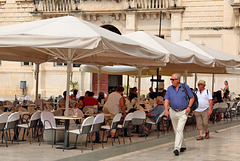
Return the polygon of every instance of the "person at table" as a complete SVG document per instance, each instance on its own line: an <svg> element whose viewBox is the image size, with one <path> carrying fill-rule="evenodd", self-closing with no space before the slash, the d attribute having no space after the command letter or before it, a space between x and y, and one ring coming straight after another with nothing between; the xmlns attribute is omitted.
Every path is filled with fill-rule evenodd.
<svg viewBox="0 0 240 161"><path fill-rule="evenodd" d="M137 87L132 87L134 88L130 88L129 99L131 103L132 101L132 99L137 98Z"/></svg>
<svg viewBox="0 0 240 161"><path fill-rule="evenodd" d="M110 114L110 118L105 117L107 118L105 119L110 120L108 119L112 120L113 119L115 115L121 112L123 113L123 117L127 116L126 115L125 107L124 103L124 99L122 95L123 95L124 89L124 87L120 86L118 86L115 92L114 92L110 94L109 93L108 100L107 98L105 105L104 103L103 112L106 114ZM115 132L115 130L114 130L111 131L113 137L114 136ZM111 125L111 121L109 121L110 126Z"/></svg>
<svg viewBox="0 0 240 161"><path fill-rule="evenodd" d="M231 98L229 96L229 90L228 90L224 93L223 97L223 101L226 102L231 101Z"/></svg>
<svg viewBox="0 0 240 161"><path fill-rule="evenodd" d="M149 122L154 122L154 124L157 120L159 116L160 115L164 112L165 108L164 110L163 98L162 96L158 96L156 99L156 103L157 105L153 108L155 109L150 110L146 115L147 117L146 121ZM150 130L145 126L145 131L147 137L150 133Z"/></svg>
<svg viewBox="0 0 240 161"><path fill-rule="evenodd" d="M102 104L102 99L103 101L103 105L105 102L105 97L104 92L99 92L98 97L97 99L100 104Z"/></svg>
<svg viewBox="0 0 240 161"><path fill-rule="evenodd" d="M149 99L153 99L157 97L157 94L154 92L152 87L149 88L149 93L147 95L148 100Z"/></svg>
<svg viewBox="0 0 240 161"><path fill-rule="evenodd" d="M117 114L121 112L123 112L123 115L125 118L126 114L124 102L124 99L122 95L123 95L124 88L122 86L118 86L115 92L114 92L110 94L109 95L107 99L105 105L104 103L103 111L104 113L111 114L110 118L113 119L113 117Z"/></svg>
<svg viewBox="0 0 240 161"><path fill-rule="evenodd" d="M228 90L229 93L229 87L227 79L226 81L225 79L224 84L225 86L223 90L223 97L224 95Z"/></svg>
<svg viewBox="0 0 240 161"><path fill-rule="evenodd" d="M88 106L92 106L97 105L99 108L99 103L97 99L92 97L94 96L94 92L89 92L88 95L88 97L83 100L83 107Z"/></svg>
<svg viewBox="0 0 240 161"><path fill-rule="evenodd" d="M72 100L78 101L77 100L77 95L78 91L79 90L75 89L73 90L73 94L71 94L69 98Z"/></svg>
<svg viewBox="0 0 240 161"><path fill-rule="evenodd" d="M83 108L83 100L88 97L88 93L91 91L86 91L84 96L81 96L78 101L78 106L79 108Z"/></svg>
<svg viewBox="0 0 240 161"><path fill-rule="evenodd" d="M64 91L63 94L63 99L62 97L59 101L59 105L61 108L65 108L66 100L66 91Z"/></svg>

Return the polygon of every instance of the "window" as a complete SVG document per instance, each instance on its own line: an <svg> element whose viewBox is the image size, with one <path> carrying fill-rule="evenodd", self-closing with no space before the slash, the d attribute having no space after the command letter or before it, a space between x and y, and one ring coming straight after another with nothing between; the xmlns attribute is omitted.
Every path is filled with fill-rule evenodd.
<svg viewBox="0 0 240 161"><path fill-rule="evenodd" d="M24 66L32 66L33 64L33 62L22 62L21 65Z"/></svg>
<svg viewBox="0 0 240 161"><path fill-rule="evenodd" d="M80 67L81 64L73 64L73 67Z"/></svg>
<svg viewBox="0 0 240 161"><path fill-rule="evenodd" d="M67 66L67 63L54 63L54 66ZM81 64L73 64L73 67L80 67Z"/></svg>

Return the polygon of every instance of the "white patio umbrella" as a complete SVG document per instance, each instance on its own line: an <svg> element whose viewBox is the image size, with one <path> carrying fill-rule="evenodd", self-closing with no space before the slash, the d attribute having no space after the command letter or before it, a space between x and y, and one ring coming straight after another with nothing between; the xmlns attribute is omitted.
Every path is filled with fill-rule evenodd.
<svg viewBox="0 0 240 161"><path fill-rule="evenodd" d="M236 68L239 68L240 66L240 58L233 55L229 54L213 49L196 43L191 41L180 41L182 42L178 42L177 44L190 50L194 51L207 57L209 57L209 59L212 59L216 67Z"/></svg>
<svg viewBox="0 0 240 161"><path fill-rule="evenodd" d="M112 65L116 64L140 66L162 66L166 60L166 55L153 49L148 48L143 45L97 26L72 16L61 17L24 23L5 26L0 27L0 60L27 61L31 61L36 63L51 62L67 62L67 86L66 90L69 94L69 87L71 68L71 63L89 64ZM69 97L66 98L66 110L68 113Z"/></svg>

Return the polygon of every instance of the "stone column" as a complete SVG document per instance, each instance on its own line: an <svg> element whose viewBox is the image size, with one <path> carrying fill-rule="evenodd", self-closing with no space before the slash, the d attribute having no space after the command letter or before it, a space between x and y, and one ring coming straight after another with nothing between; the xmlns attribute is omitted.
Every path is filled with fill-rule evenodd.
<svg viewBox="0 0 240 161"><path fill-rule="evenodd" d="M176 9L172 10L171 15L171 42L175 43L181 41L181 37L182 25L182 14L183 10L181 9L177 9L175 10Z"/></svg>
<svg viewBox="0 0 240 161"><path fill-rule="evenodd" d="M125 34L135 32L136 30L136 12L134 11L127 11L126 14L126 29Z"/></svg>

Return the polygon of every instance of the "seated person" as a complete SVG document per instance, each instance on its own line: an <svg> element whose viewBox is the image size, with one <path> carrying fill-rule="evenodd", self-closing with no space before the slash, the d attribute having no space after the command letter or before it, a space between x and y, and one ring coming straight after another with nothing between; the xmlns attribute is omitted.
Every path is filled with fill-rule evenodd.
<svg viewBox="0 0 240 161"><path fill-rule="evenodd" d="M149 99L153 99L157 97L157 95L154 91L153 93L153 88L151 86L149 89L149 93L147 95L148 100Z"/></svg>
<svg viewBox="0 0 240 161"><path fill-rule="evenodd" d="M99 103L97 99L92 97L95 95L94 94L94 92L89 92L88 95L88 97L83 100L83 107L88 106L92 106L97 105L99 109Z"/></svg>
<svg viewBox="0 0 240 161"><path fill-rule="evenodd" d="M130 87L129 94L129 99L131 103L132 101L132 99L137 98L137 88L135 87L131 88Z"/></svg>
<svg viewBox="0 0 240 161"><path fill-rule="evenodd" d="M66 91L64 91L63 94L64 97L59 100L59 107L61 108L65 108L66 100Z"/></svg>
<svg viewBox="0 0 240 161"><path fill-rule="evenodd" d="M160 114L162 114L164 112L163 97L159 96L158 96L156 100L157 106L153 108L155 109L150 110L146 115L147 117L147 121L156 122Z"/></svg>
<svg viewBox="0 0 240 161"><path fill-rule="evenodd" d="M80 108L83 108L83 100L88 97L88 93L91 91L86 91L84 96L81 96L78 101L78 105L76 105Z"/></svg>
<svg viewBox="0 0 240 161"><path fill-rule="evenodd" d="M69 98L72 100L78 101L77 100L77 95L78 91L79 90L75 89L74 88L73 93Z"/></svg>
<svg viewBox="0 0 240 161"><path fill-rule="evenodd" d="M165 111L163 103L163 97L159 96L158 96L156 100L157 106L155 107L146 114L147 118L146 119L147 122L152 122L156 123L157 120L159 116L160 115ZM145 126L145 131L147 137L150 133L150 130Z"/></svg>
<svg viewBox="0 0 240 161"><path fill-rule="evenodd" d="M98 98L97 99L100 104L102 103L102 100L104 100L103 105L105 103L105 99L104 92L99 92Z"/></svg>

